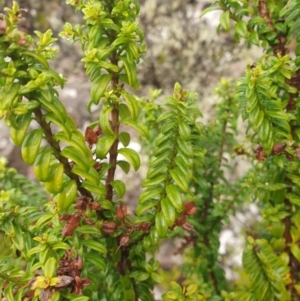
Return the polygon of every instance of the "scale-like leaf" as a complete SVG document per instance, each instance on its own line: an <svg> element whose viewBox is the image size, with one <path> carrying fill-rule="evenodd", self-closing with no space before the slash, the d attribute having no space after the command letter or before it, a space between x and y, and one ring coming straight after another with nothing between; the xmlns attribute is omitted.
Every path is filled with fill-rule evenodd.
<svg viewBox="0 0 300 301"><path fill-rule="evenodd" d="M178 212L181 212L183 208L182 198L181 193L178 187L178 186L171 184L169 185L167 185L166 188L167 196L171 203Z"/></svg>
<svg viewBox="0 0 300 301"><path fill-rule="evenodd" d="M148 200L155 198L157 198L162 193L163 189L161 186L157 186L153 187L150 187L146 189L146 190L142 192L139 198L139 203L142 204Z"/></svg>
<svg viewBox="0 0 300 301"><path fill-rule="evenodd" d="M182 190L182 191L187 192L188 190L188 184L187 180L185 176L179 168L175 167L174 169L170 170L170 172L171 176L174 181Z"/></svg>
<svg viewBox="0 0 300 301"><path fill-rule="evenodd" d="M172 227L174 223L176 217L176 213L175 208L171 201L167 198L163 198L161 202L161 209L165 219L169 227Z"/></svg>

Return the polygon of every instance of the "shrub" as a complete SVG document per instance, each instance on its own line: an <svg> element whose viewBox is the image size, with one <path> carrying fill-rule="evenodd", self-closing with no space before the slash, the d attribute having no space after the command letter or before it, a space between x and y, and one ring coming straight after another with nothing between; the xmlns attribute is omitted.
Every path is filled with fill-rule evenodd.
<svg viewBox="0 0 300 301"><path fill-rule="evenodd" d="M56 49L52 45L56 40L49 29L46 33L35 31L36 39L18 29L18 24L22 17L22 11L16 3L0 19L0 63L2 75L0 79L0 114L9 127L12 141L20 147L24 162L32 166L36 178L44 187L45 191L0 162L0 229L7 247L1 246L0 287L3 300L76 300L154 300L153 291L154 285L170 278L163 300L253 301L300 300L299 268L300 264L299 234L300 226L300 178L299 105L300 75L299 71L300 1L217 1L202 14L216 9L221 10L219 30L231 31L236 41L244 38L249 45L253 44L263 48L265 52L255 64L248 65L244 76L235 84L223 78L215 91L220 99L215 118L202 124L197 95L182 88L179 83L175 83L173 96L163 99L159 98L160 91L153 91L149 100L137 98L131 91L139 88L136 66L146 49L142 33L136 20L139 12L139 0L88 0L69 0L68 3L83 13L83 24L73 25L66 23L61 36L81 44L84 54L83 59L88 77L92 85L87 110L94 106L99 107L99 119L91 123L82 133L59 99L57 87L64 86L65 78L49 67L49 61L55 58ZM234 285L226 280L218 252L220 231L230 215L248 202L257 203L263 218L260 224L246 230L248 235L243 257L243 267L249 278ZM126 183L115 178L116 168L127 175L131 167L136 171L141 167L138 153L129 147L132 129L138 132L145 151L149 156L149 169L141 185L144 189L132 214L123 198L126 191ZM171 275L163 277L156 255L162 240L183 237L183 243L177 251L184 255L184 262L180 270L183 281L175 282ZM252 166L242 179L228 180L226 172L235 172L229 157L240 155L248 159ZM248 143L240 146L236 140L239 111L246 122ZM293 54L289 55L287 46L292 40L297 45Z"/></svg>

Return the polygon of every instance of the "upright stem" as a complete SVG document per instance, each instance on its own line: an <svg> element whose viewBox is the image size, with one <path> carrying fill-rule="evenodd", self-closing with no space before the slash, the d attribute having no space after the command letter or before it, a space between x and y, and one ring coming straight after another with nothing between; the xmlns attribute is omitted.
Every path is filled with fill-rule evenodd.
<svg viewBox="0 0 300 301"><path fill-rule="evenodd" d="M296 259L291 250L290 246L293 241L291 233L293 225L291 218L293 207L291 203L288 199L285 199L284 202L287 212L290 214L282 220L285 226L283 237L285 240L285 251L289 256L289 263L291 279L291 283L286 285L287 289L290 293L293 300L300 300L300 296L299 292L295 289L294 284L298 282L299 280L298 272L300 268L300 262ZM274 55L280 54L282 57L288 53L288 49L286 48L287 38L280 33L276 32L276 30L272 20L271 15L268 9L266 0L259 0L259 6L258 4L259 13L266 21L270 29L277 33L277 42L271 46L273 50ZM289 100L286 109L287 112L296 109L295 99L299 93L295 94L289 93ZM299 92L299 88L296 84L300 78L300 73L296 72L290 80L286 79L286 83L298 89ZM294 136L295 134L295 126L291 124L291 135ZM284 183L291 184L289 178L285 177ZM293 188L289 188L287 192L291 192Z"/></svg>
<svg viewBox="0 0 300 301"><path fill-rule="evenodd" d="M113 188L111 184L112 181L114 180L116 167L117 163L117 156L118 146L119 138L118 140L119 130L119 105L114 103L113 108L113 109L111 113L111 127L116 137L117 137L111 148L109 152L109 160L110 168L107 175L106 182L106 199L110 201L112 201L113 197ZM111 87L115 92L117 89L118 82L119 78L119 74L118 73L114 73L111 82ZM117 65L118 65L118 62L115 51L110 60L112 64Z"/></svg>

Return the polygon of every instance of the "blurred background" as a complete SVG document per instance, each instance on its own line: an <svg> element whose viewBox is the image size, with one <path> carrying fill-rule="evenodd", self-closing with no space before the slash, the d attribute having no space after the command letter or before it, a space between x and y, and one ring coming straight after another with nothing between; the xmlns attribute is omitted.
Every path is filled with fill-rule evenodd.
<svg viewBox="0 0 300 301"><path fill-rule="evenodd" d="M152 89L162 89L162 95L169 95L173 89L174 83L178 81L184 88L199 93L199 106L203 113L203 122L207 122L214 114L214 110L217 100L213 89L223 76L234 80L243 75L247 63L253 63L260 54L259 50L254 47L250 48L243 42L236 44L233 39L231 33L217 32L220 12L212 12L200 19L200 13L211 4L206 0L141 0L140 24L144 32L147 51L140 63L138 72L141 85L141 89L135 93L139 96L147 97ZM80 46L59 38L55 46L59 49L57 59L51 63L54 68L68 79L64 89L60 93L60 98L80 128L84 129L88 123L98 118L98 110L89 115L86 109L86 105L89 100L89 93L90 85L85 76L85 72L81 61L82 55ZM81 13L75 13L72 7L67 5L65 1L55 0L18 0L20 7L26 9L25 18L21 25L24 31L32 33L36 30L43 32L51 28L56 38L62 29L65 22L76 24L81 22ZM257 213L255 205L235 218L231 227L224 230L221 239L220 253L231 253L231 259L226 263L228 271L233 264L233 260L240 263L240 256L244 241L240 237L240 231L243 227L245 220L256 218ZM12 144L9 137L9 131L0 119L0 155L7 158L10 165L29 178L33 178L32 170L22 162L20 155L20 149ZM161 250L161 260L167 268L180 261L180 255L172 256L172 248L171 244L166 244ZM139 174L132 174L129 180L131 188L127 195L128 199L136 198L140 181L143 175ZM12 1L0 0L0 12L6 6L11 6ZM246 166L242 163L234 176L245 173Z"/></svg>

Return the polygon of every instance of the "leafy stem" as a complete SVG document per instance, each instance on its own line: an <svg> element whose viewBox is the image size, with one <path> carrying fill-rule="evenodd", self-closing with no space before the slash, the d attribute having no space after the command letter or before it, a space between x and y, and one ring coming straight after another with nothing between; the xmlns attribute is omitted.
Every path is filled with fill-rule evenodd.
<svg viewBox="0 0 300 301"><path fill-rule="evenodd" d="M106 182L106 191L107 189L106 198L107 200L112 201L113 197L113 188L111 184L112 181L114 180L116 167L117 163L117 156L118 146L119 138L118 140L119 130L119 107L118 103L114 103L116 104L113 104L113 109L111 113L111 127L113 131L116 138L109 152L109 161L110 167L108 171ZM113 75L111 82L111 88L115 91L117 90L119 78L119 74L114 72ZM113 52L112 56L111 54L110 62L115 65L118 66L118 61L117 57L116 52Z"/></svg>
<svg viewBox="0 0 300 301"><path fill-rule="evenodd" d="M43 116L42 112L40 108L37 108L33 110L37 123L40 125L44 132L45 138L48 143L52 148L54 156L56 157L59 162L63 164L65 174L71 179L75 180L78 188L81 194L90 198L93 199L93 197L91 193L87 190L85 188L81 187L81 182L78 176L73 173L72 172L71 167L69 163L67 158L61 156L61 149L59 143L59 142L54 139L53 140L53 135L52 130L50 125L43 117Z"/></svg>

